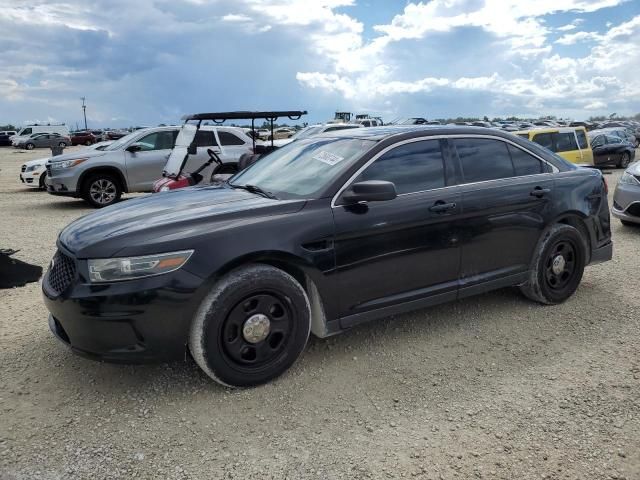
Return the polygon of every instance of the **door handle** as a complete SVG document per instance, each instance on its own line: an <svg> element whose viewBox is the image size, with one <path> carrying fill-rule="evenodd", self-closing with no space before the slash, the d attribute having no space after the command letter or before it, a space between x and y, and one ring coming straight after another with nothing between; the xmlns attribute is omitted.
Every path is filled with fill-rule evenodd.
<svg viewBox="0 0 640 480"><path fill-rule="evenodd" d="M552 191L548 188L536 187L530 193L530 195L539 198L545 197L544 196Z"/></svg>
<svg viewBox="0 0 640 480"><path fill-rule="evenodd" d="M452 202L453 203L446 203L442 201L439 201L430 207L429 206L429 211L436 213L444 213L448 211L453 210L457 207L457 204Z"/></svg>

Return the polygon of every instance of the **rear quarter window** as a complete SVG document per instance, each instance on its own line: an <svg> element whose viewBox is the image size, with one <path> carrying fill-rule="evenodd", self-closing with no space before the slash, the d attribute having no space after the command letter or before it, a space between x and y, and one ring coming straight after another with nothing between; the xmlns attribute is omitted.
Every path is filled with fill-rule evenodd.
<svg viewBox="0 0 640 480"><path fill-rule="evenodd" d="M241 146L245 144L245 143L242 139L230 132L224 131L218 131L218 135L222 146Z"/></svg>

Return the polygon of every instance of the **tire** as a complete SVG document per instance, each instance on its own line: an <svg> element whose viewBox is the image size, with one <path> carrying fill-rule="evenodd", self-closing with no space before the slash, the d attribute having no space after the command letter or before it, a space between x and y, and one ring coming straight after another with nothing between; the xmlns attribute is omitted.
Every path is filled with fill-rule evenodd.
<svg viewBox="0 0 640 480"><path fill-rule="evenodd" d="M110 174L97 173L90 176L83 181L81 189L81 196L85 201L95 208L102 208L113 204L120 200L122 192L122 188L118 179Z"/></svg>
<svg viewBox="0 0 640 480"><path fill-rule="evenodd" d="M27 143L25 146L25 147L27 150L31 150L35 148L35 145L32 143Z"/></svg>
<svg viewBox="0 0 640 480"><path fill-rule="evenodd" d="M64 142L61 142L57 145L62 148L66 148L67 146L68 145Z"/></svg>
<svg viewBox="0 0 640 480"><path fill-rule="evenodd" d="M630 155L628 152L624 152L621 157L621 158L618 162L617 167L620 168L627 168L630 162Z"/></svg>
<svg viewBox="0 0 640 480"><path fill-rule="evenodd" d="M201 369L216 382L229 387L248 387L263 384L281 375L295 362L304 350L310 333L311 317L309 300L303 288L292 276L277 268L262 264L252 264L233 270L216 283L210 293L202 302L192 322L189 337L189 348L194 359ZM254 323L254 331L248 326L251 319Z"/></svg>
<svg viewBox="0 0 640 480"><path fill-rule="evenodd" d="M92 144L93 143L89 140L88 139L85 143L85 146L91 146Z"/></svg>
<svg viewBox="0 0 640 480"><path fill-rule="evenodd" d="M44 190L46 189L45 180L47 174L45 172L40 176L39 181L39 189Z"/></svg>
<svg viewBox="0 0 640 480"><path fill-rule="evenodd" d="M529 280L520 287L521 292L530 299L540 303L550 305L562 303L570 297L577 289L582 278L587 256L587 250L586 243L580 232L572 226L561 224L556 224L547 231L539 243L533 256ZM562 256L562 260L557 259Z"/></svg>

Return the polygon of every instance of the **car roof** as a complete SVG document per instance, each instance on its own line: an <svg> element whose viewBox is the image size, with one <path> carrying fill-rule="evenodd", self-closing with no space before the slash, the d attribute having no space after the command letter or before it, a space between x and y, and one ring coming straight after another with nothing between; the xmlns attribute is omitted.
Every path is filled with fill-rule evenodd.
<svg viewBox="0 0 640 480"><path fill-rule="evenodd" d="M401 136L406 136L408 137L417 136L421 133L426 133L430 136L463 134L474 135L490 135L510 139L515 136L510 132L506 132L496 129L489 129L485 127L464 126L452 125L423 125L395 125L338 130L324 133L318 136L327 137L356 138L363 138L378 141L392 137Z"/></svg>
<svg viewBox="0 0 640 480"><path fill-rule="evenodd" d="M520 134L527 134L531 132L540 133L566 133L569 131L575 131L577 130L586 131L586 128L583 126L555 126L557 127L537 128L533 128L520 130L512 132L510 132L517 135Z"/></svg>

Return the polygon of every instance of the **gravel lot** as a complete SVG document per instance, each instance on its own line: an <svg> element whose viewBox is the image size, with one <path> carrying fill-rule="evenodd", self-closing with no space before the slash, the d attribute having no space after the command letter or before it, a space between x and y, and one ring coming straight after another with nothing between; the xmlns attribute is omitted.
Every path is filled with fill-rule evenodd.
<svg viewBox="0 0 640 480"><path fill-rule="evenodd" d="M219 387L202 374L192 361L170 365L126 366L95 363L71 354L49 333L39 283L0 292L0 479L207 478L359 478L640 479L640 228L628 228L613 220L614 261L588 269L576 295L562 306L536 306L510 289L364 325L332 339L312 339L304 355L291 371L269 385L249 390L230 391ZM26 153L0 147L0 248L21 249L16 258L46 267L54 251L57 233L70 221L90 211L81 201L56 197L22 187L17 177L22 161L47 155L47 150ZM612 191L620 172L606 176Z"/></svg>

